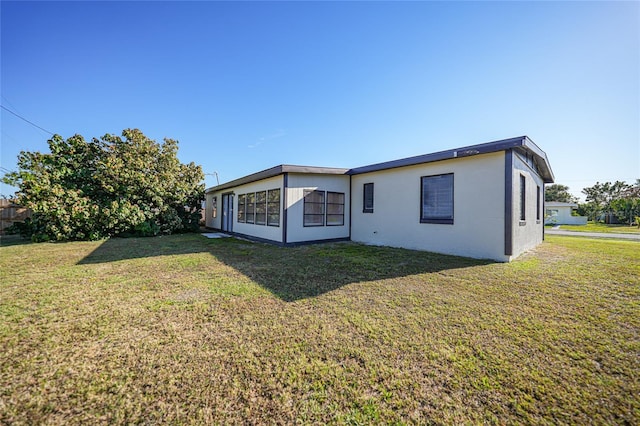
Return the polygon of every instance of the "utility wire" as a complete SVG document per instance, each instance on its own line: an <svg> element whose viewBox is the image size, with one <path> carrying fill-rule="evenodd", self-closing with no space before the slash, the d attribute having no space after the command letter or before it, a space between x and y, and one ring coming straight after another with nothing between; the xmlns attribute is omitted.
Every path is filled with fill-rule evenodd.
<svg viewBox="0 0 640 426"><path fill-rule="evenodd" d="M0 105L0 109L1 108L15 116L19 118L37 128L53 136L55 134L47 130L40 126L32 122L18 114L5 107L4 105Z"/></svg>
<svg viewBox="0 0 640 426"><path fill-rule="evenodd" d="M4 95L0 95L3 100L5 101L4 103L14 110L16 112L20 114L22 114L22 112L11 103Z"/></svg>

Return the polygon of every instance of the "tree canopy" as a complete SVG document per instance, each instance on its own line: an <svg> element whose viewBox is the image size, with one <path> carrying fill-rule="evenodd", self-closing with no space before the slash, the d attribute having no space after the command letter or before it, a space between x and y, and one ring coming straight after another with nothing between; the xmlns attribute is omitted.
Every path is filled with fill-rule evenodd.
<svg viewBox="0 0 640 426"><path fill-rule="evenodd" d="M556 202L560 202L575 203L579 200L569 192L569 187L564 185L558 184L553 184L545 187L545 201L549 202L551 201Z"/></svg>
<svg viewBox="0 0 640 426"><path fill-rule="evenodd" d="M201 206L204 191L203 174L201 167L193 163L183 164L177 158L178 142L169 138L158 144L136 129L125 129L121 137L108 134L88 141L78 134L65 139L55 134L48 142L50 153L22 151L18 157L18 171L5 175L3 181L18 188L17 202L33 211L31 222L23 226L23 231L35 241L99 239L119 235L152 235L198 230Z"/></svg>
<svg viewBox="0 0 640 426"><path fill-rule="evenodd" d="M600 216L605 215L605 221L610 222L614 216L618 221L632 223L635 217L640 216L640 178L632 186L623 181L609 182L602 183L598 182L593 186L584 188L582 191L586 196L586 203L581 206L583 211L593 220L597 220Z"/></svg>

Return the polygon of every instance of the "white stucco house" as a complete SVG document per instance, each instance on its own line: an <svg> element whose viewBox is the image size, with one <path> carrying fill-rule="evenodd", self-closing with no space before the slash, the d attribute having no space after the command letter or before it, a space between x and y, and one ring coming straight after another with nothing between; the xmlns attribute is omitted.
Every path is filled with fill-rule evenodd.
<svg viewBox="0 0 640 426"><path fill-rule="evenodd" d="M500 261L509 261L542 242L544 235L544 183L553 183L554 177L546 154L526 136L523 136L350 169L281 165L206 189L206 227L227 233L286 246L313 242L350 240L367 244L391 246Z"/></svg>
<svg viewBox="0 0 640 426"><path fill-rule="evenodd" d="M545 224L570 225L587 225L587 216L573 216L571 213L579 207L576 203L556 202L549 201L545 203Z"/></svg>

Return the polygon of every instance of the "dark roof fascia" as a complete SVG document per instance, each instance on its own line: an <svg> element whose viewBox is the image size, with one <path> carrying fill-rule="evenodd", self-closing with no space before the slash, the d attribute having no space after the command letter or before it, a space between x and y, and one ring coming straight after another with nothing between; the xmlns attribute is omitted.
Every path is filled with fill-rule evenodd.
<svg viewBox="0 0 640 426"><path fill-rule="evenodd" d="M538 165L545 183L552 183L554 178L550 168L546 154L526 136L518 137L469 146L417 156L386 162L350 169L349 174L354 175L380 171L385 170L433 162L495 152L504 151L510 149L518 149L527 151L538 158L537 165Z"/></svg>
<svg viewBox="0 0 640 426"><path fill-rule="evenodd" d="M554 177L546 153L539 148L533 141L526 136L512 138L474 145L381 163L350 169L289 165L280 165L216 186L206 189L205 193L215 192L280 175L284 173L324 174L345 175L355 175L415 165L482 154L497 152L512 149L522 152L532 154L535 163L539 171L544 183L554 183Z"/></svg>
<svg viewBox="0 0 640 426"><path fill-rule="evenodd" d="M480 154L500 151L516 147L522 146L522 141L524 137L517 137L498 141L475 145L427 154L386 162L355 168L350 170L349 174L360 174L426 163Z"/></svg>
<svg viewBox="0 0 640 426"><path fill-rule="evenodd" d="M547 156L545 152L536 145L532 140L525 136L523 142L523 146L533 153L536 160L536 164L540 170L544 183L552 183L556 180L552 170Z"/></svg>
<svg viewBox="0 0 640 426"><path fill-rule="evenodd" d="M273 177L286 173L319 174L346 175L349 169L307 166L285 165L280 165L233 180L229 182L206 189L205 193L217 192L234 187Z"/></svg>
<svg viewBox="0 0 640 426"><path fill-rule="evenodd" d="M295 173L314 174L322 174L345 175L348 173L349 169L343 168L318 167L314 166L283 165L282 165L283 172Z"/></svg>

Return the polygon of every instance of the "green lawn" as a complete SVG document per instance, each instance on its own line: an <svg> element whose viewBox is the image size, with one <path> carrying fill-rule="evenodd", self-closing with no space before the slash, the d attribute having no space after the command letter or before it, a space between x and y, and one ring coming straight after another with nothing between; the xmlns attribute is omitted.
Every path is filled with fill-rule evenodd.
<svg viewBox="0 0 640 426"><path fill-rule="evenodd" d="M3 243L0 249L0 424L203 424L378 423L463 424L636 424L640 421L640 243L551 236L536 250L507 265L414 251L342 243L284 248L229 239L208 240L197 234L167 237L50 244Z"/></svg>
<svg viewBox="0 0 640 426"><path fill-rule="evenodd" d="M591 232L614 233L628 233L635 234L640 233L640 229L636 226L632 226L621 224L609 224L589 222L585 225L561 225L559 229L566 230L584 232Z"/></svg>

